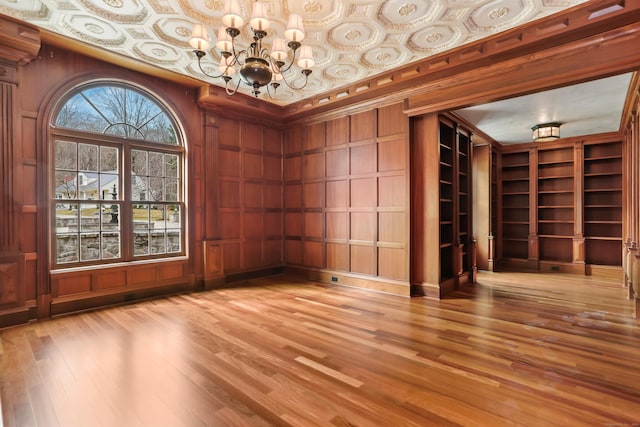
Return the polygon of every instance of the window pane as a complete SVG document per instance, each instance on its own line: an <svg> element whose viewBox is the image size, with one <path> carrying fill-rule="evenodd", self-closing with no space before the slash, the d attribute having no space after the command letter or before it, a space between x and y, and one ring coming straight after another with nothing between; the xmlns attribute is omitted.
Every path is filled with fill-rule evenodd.
<svg viewBox="0 0 640 427"><path fill-rule="evenodd" d="M149 183L148 187L149 193L148 191L149 200L158 201L164 201L164 181L162 178L152 177L148 178L148 183Z"/></svg>
<svg viewBox="0 0 640 427"><path fill-rule="evenodd" d="M181 252L181 230L168 230L167 235L167 253L176 253Z"/></svg>
<svg viewBox="0 0 640 427"><path fill-rule="evenodd" d="M151 254L159 254L166 253L166 245L165 234L164 230L159 231L151 231Z"/></svg>
<svg viewBox="0 0 640 427"><path fill-rule="evenodd" d="M147 193L148 193L147 184L147 177L132 176L132 186L131 190L132 196L131 196L133 201L144 201L148 200Z"/></svg>
<svg viewBox="0 0 640 427"><path fill-rule="evenodd" d="M160 177L164 176L164 157L162 153L152 152L148 152L149 170L149 176L153 176Z"/></svg>
<svg viewBox="0 0 640 427"><path fill-rule="evenodd" d="M120 229L120 213L119 215L120 209L118 204L105 204L107 203L101 205L101 229L104 231L115 231Z"/></svg>
<svg viewBox="0 0 640 427"><path fill-rule="evenodd" d="M167 205L167 212L168 212L166 224L167 228L180 228L181 226L180 209L180 205Z"/></svg>
<svg viewBox="0 0 640 427"><path fill-rule="evenodd" d="M91 231L100 231L100 218L99 205L91 204L80 204L80 231L84 232Z"/></svg>
<svg viewBox="0 0 640 427"><path fill-rule="evenodd" d="M73 172L65 171L55 171L55 199L75 199L77 195L76 191L77 173Z"/></svg>
<svg viewBox="0 0 640 427"><path fill-rule="evenodd" d="M102 174L100 176L100 198L103 200L121 200L121 197L119 189L118 175Z"/></svg>
<svg viewBox="0 0 640 427"><path fill-rule="evenodd" d="M106 232L102 234L102 259L111 259L120 257L120 233L116 232Z"/></svg>
<svg viewBox="0 0 640 427"><path fill-rule="evenodd" d="M149 255L149 232L134 232L134 256Z"/></svg>
<svg viewBox="0 0 640 427"><path fill-rule="evenodd" d="M170 154L165 154L165 176L173 178L178 178L178 156Z"/></svg>
<svg viewBox="0 0 640 427"><path fill-rule="evenodd" d="M109 147L102 146L100 149L100 172L105 173L113 173L117 174L119 170L118 157L118 149L113 147Z"/></svg>
<svg viewBox="0 0 640 427"><path fill-rule="evenodd" d="M78 193L77 198L84 200L90 200L99 199L100 195L98 192L98 175L93 173L83 172L78 174Z"/></svg>
<svg viewBox="0 0 640 427"><path fill-rule="evenodd" d="M178 196L178 180L176 179L171 179L167 178L166 180L165 199L167 201L179 201Z"/></svg>
<svg viewBox="0 0 640 427"><path fill-rule="evenodd" d="M85 261L100 260L100 244L99 233L80 233L80 251L81 255L80 260Z"/></svg>
<svg viewBox="0 0 640 427"><path fill-rule="evenodd" d="M59 233L78 232L78 209L77 204L68 204L56 203L56 232Z"/></svg>
<svg viewBox="0 0 640 427"><path fill-rule="evenodd" d="M82 143L78 145L78 170L82 171L97 172L98 170L98 146L94 145L82 144Z"/></svg>
<svg viewBox="0 0 640 427"><path fill-rule="evenodd" d="M73 171L77 170L77 144L73 142L56 140L55 145L54 163L56 169L60 169Z"/></svg>
<svg viewBox="0 0 640 427"><path fill-rule="evenodd" d="M78 262L78 238L77 234L57 234L56 237L56 262L59 264L75 262Z"/></svg>
<svg viewBox="0 0 640 427"><path fill-rule="evenodd" d="M134 230L149 230L149 205L145 204L137 204L133 206L133 212Z"/></svg>
<svg viewBox="0 0 640 427"><path fill-rule="evenodd" d="M148 176L147 169L147 152L145 151L137 150L133 149L135 150L131 150L131 157L132 171L135 175L142 176Z"/></svg>

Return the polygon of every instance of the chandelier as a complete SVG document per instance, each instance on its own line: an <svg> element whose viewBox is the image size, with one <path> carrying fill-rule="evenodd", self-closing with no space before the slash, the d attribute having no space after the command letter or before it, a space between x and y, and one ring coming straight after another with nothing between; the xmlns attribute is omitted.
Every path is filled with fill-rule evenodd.
<svg viewBox="0 0 640 427"><path fill-rule="evenodd" d="M314 64L313 54L310 46L302 46L301 42L305 36L302 19L300 15L290 13L285 38L273 38L271 50L263 47L263 43L270 25L267 15L267 5L261 1L255 1L251 19L249 23L253 36L253 40L247 49L237 50L236 40L244 23L241 7L238 0L225 0L224 13L222 20L225 27L218 29L215 47L220 50L221 59L218 67L219 75L210 74L203 68L202 61L209 46L209 36L204 26L199 24L193 26L191 38L189 42L198 60L198 65L202 73L211 78L222 78L225 83L225 89L228 95L236 94L241 83L249 84L253 95L257 98L265 86L270 97L274 99L276 90L282 80L290 89L299 90L305 87ZM285 75L295 63L298 65L304 78L304 83L298 86L289 81ZM236 72L240 75L235 84L233 80ZM273 95L269 89L273 87Z"/></svg>

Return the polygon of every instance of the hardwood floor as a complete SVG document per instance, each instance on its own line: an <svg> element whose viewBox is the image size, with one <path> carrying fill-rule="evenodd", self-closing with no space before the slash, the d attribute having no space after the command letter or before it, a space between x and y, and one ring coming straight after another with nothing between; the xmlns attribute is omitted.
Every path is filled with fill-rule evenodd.
<svg viewBox="0 0 640 427"><path fill-rule="evenodd" d="M477 286L442 301L404 298L276 276L246 282L248 286L173 297L63 317L0 331L0 352L2 412L5 427L40 426L265 426L270 425L319 426L640 426L640 328L619 284L589 277L514 273L482 273Z"/></svg>

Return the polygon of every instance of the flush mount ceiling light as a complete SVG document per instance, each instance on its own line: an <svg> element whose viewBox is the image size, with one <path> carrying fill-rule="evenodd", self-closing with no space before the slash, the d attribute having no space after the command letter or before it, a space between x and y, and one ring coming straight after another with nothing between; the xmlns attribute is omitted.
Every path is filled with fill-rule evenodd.
<svg viewBox="0 0 640 427"><path fill-rule="evenodd" d="M561 123L557 122L549 122L551 123L537 124L531 128L533 133L532 135L533 141L548 141L555 140L560 138L560 129Z"/></svg>
<svg viewBox="0 0 640 427"><path fill-rule="evenodd" d="M282 38L273 38L271 50L264 48L262 44L270 24L267 18L267 4L260 1L255 1L251 19L249 23L253 36L253 40L247 49L238 50L236 46L236 38L240 34L244 21L239 0L226 0L222 21L225 27L218 29L216 46L220 51L221 59L218 68L220 74L214 75L205 71L202 65L202 61L209 46L209 36L203 25L197 24L193 27L190 43L198 60L198 65L202 73L211 78L220 78L224 80L227 94L234 95L242 82L250 86L255 98L261 93L261 88L266 86L268 95L273 98L276 90L282 80L290 89L299 90L305 87L314 65L313 54L310 46L302 46L301 42L305 36L302 18L296 14L289 14L287 29L285 33L286 40ZM286 74L295 63L299 66L304 77L304 84L297 86L287 80ZM240 78L235 83L231 83L237 70ZM273 94L269 90L273 87Z"/></svg>

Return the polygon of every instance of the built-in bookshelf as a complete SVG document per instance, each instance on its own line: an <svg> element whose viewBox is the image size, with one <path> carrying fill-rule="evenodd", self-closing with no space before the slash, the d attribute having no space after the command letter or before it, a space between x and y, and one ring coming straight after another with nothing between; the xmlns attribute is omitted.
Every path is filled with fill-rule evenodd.
<svg viewBox="0 0 640 427"><path fill-rule="evenodd" d="M574 213L575 200L574 189L574 147L538 150L538 227L539 259L542 261L573 262Z"/></svg>
<svg viewBox="0 0 640 427"><path fill-rule="evenodd" d="M584 225L586 264L609 265L622 265L622 257L622 142L617 142L593 144L584 146Z"/></svg>
<svg viewBox="0 0 640 427"><path fill-rule="evenodd" d="M471 271L471 256L472 246L470 230L471 230L471 217L470 213L471 205L470 194L471 176L471 163L470 159L471 149L471 141L470 134L462 129L458 129L457 134L457 138L458 148L457 152L458 158L458 189L458 241L461 246L461 271Z"/></svg>
<svg viewBox="0 0 640 427"><path fill-rule="evenodd" d="M490 251L489 268L490 272L494 270L494 262L499 252L499 240L496 238L497 234L499 220L498 209L498 153L493 149L491 149L490 154L490 225L489 236L491 236L491 247Z"/></svg>
<svg viewBox="0 0 640 427"><path fill-rule="evenodd" d="M440 283L454 277L453 264L454 253L453 249L454 237L453 223L454 215L454 152L455 130L453 126L446 122L440 121L439 135L440 159L439 163L440 171L440 182L439 186L440 198L440 269Z"/></svg>
<svg viewBox="0 0 640 427"><path fill-rule="evenodd" d="M502 249L501 253L503 258L528 259L529 213L529 186L530 172L529 151L502 154Z"/></svg>

